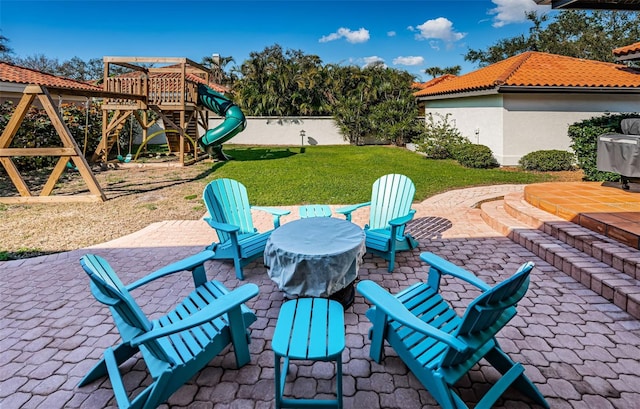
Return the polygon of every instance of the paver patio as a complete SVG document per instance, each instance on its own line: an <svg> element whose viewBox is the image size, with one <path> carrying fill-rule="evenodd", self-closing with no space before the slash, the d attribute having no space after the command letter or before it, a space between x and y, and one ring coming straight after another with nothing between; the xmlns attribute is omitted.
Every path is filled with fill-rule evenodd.
<svg viewBox="0 0 640 409"><path fill-rule="evenodd" d="M398 254L396 271L388 274L385 260L366 255L358 278L374 280L393 292L426 277L426 267L419 261L419 253L429 250L476 273L490 284L507 276L522 263L531 259L536 263L529 292L519 306L519 313L498 336L503 348L515 360L524 364L528 375L554 408L637 408L640 401L640 322L564 273L484 224L475 203L523 189L523 185L504 185L459 190L436 196L414 206L418 212L410 229L422 244L415 251ZM215 233L202 221L169 221L155 224L128 236L87 249L22 260L0 262L0 408L96 408L116 406L109 380L100 380L80 389L75 385L108 346L116 344L118 337L107 309L90 295L88 281L77 260L88 251L104 256L127 284L164 265L197 252L214 239ZM270 341L284 296L268 277L261 260L244 268L246 280L260 286L260 295L248 303L259 318L252 326L251 363L240 369L235 369L233 355L228 349L169 399L168 408L270 408L274 406L274 361ZM344 354L344 408L437 408L436 403L390 348L385 350L387 357L380 366L369 358L367 304L359 294L345 314L347 345ZM147 314L157 315L186 294L192 285L189 272L158 281L133 293ZM297 376L289 392L298 398L323 398L335 390L331 363L293 365ZM470 407L496 376L483 366L472 371L459 387ZM230 262L207 262L207 275L233 289L239 285ZM478 294L472 288L450 279L444 289L447 298L460 307ZM130 370L124 381L129 391L149 382L141 361L132 360L125 365ZM510 390L498 407L519 408L532 407L526 398ZM354 221L361 225L368 219L365 210L354 214ZM269 228L270 215L257 220L258 229ZM294 207L291 215L282 222L298 217Z"/></svg>

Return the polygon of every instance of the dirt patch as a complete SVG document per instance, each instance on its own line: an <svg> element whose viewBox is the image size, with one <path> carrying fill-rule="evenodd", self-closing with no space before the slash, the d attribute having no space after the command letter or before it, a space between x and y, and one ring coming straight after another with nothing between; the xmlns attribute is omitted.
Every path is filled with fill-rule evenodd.
<svg viewBox="0 0 640 409"><path fill-rule="evenodd" d="M553 177L555 182L578 182L583 181L584 176L584 172L580 169L577 170L567 171L543 172L531 171L531 173L538 174L547 174ZM510 166L506 166L501 168L501 170L508 171L520 171L520 167Z"/></svg>
<svg viewBox="0 0 640 409"><path fill-rule="evenodd" d="M22 258L76 249L108 241L137 231L155 222L166 220L196 220L202 217L206 211L201 196L212 166L210 161L185 167L122 165L105 170L95 169L95 174L108 200L101 203L30 204L0 205L0 259ZM88 194L88 189L85 183L77 172L67 171L53 190L53 195ZM50 172L36 172L24 177L32 192L38 192L44 184ZM18 196L17 191L5 173L0 173L0 196Z"/></svg>
<svg viewBox="0 0 640 409"><path fill-rule="evenodd" d="M546 172L551 175L555 177L554 181L559 182L579 182L583 181L584 177L584 172L581 170L577 170L575 171L568 171L550 172Z"/></svg>

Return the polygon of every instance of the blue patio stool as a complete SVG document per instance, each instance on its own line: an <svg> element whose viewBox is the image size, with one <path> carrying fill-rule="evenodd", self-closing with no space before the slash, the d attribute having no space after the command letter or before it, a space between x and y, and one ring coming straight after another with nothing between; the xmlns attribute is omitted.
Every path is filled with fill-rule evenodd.
<svg viewBox="0 0 640 409"><path fill-rule="evenodd" d="M345 347L344 311L342 306L339 302L322 298L302 298L286 302L282 305L277 322L273 337L272 346L275 356L275 394L276 408L323 407L342 408L342 353ZM336 361L336 400L289 399L284 398L284 387L290 359L316 361ZM284 364L281 368L281 358L284 358Z"/></svg>

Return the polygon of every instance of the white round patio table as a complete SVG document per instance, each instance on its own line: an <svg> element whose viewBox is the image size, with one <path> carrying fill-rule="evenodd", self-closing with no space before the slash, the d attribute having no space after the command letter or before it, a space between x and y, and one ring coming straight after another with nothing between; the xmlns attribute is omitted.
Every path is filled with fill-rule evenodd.
<svg viewBox="0 0 640 409"><path fill-rule="evenodd" d="M267 242L264 254L264 263L268 268L269 277L277 284L278 288L290 296L328 297L352 284L356 277L362 258L366 251L364 230L350 221L329 217L315 217L296 220L285 224L274 230Z"/></svg>

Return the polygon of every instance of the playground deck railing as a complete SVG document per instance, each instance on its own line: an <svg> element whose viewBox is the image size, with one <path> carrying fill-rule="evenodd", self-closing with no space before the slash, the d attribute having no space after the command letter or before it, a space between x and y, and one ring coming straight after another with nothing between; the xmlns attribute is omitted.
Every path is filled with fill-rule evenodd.
<svg viewBox="0 0 640 409"><path fill-rule="evenodd" d="M198 92L196 83L189 81L184 81L180 78L172 77L156 77L148 78L140 77L136 78L126 77L111 77L106 80L105 85L105 90L122 94L137 95L147 96L147 104L159 106L184 106L188 104L196 104L198 99ZM111 98L106 102L110 105L132 106L138 104L135 100L120 98L115 99Z"/></svg>

